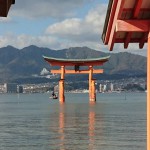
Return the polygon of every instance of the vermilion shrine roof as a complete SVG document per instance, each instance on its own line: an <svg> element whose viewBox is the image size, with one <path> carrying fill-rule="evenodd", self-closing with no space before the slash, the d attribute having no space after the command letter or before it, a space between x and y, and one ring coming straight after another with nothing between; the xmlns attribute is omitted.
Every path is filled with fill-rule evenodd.
<svg viewBox="0 0 150 150"><path fill-rule="evenodd" d="M110 50L112 50L114 45L114 43L124 43L124 48L127 48L130 42L131 43L139 43L139 47L142 48L147 41L148 34L150 30L149 28L150 24L150 0L110 0L108 6L105 23L104 26L102 37L103 42L107 45L108 44Z"/></svg>

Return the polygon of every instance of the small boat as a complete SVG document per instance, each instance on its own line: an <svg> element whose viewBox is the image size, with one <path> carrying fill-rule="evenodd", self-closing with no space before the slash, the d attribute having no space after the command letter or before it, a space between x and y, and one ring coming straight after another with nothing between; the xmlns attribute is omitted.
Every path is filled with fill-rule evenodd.
<svg viewBox="0 0 150 150"><path fill-rule="evenodd" d="M52 95L50 98L53 99L58 99L57 93L56 95L53 90Z"/></svg>

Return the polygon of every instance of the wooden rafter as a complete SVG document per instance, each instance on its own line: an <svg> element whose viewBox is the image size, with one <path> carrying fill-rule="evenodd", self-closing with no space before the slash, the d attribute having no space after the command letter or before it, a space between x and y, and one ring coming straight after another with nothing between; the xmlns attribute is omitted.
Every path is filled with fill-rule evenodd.
<svg viewBox="0 0 150 150"><path fill-rule="evenodd" d="M137 18L140 11L140 10L143 0L136 0L136 3L134 9L133 18Z"/></svg>

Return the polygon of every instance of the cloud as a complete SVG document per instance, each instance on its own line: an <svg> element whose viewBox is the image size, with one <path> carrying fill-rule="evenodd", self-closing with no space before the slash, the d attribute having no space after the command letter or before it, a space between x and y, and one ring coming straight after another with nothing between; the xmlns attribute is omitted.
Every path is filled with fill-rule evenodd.
<svg viewBox="0 0 150 150"><path fill-rule="evenodd" d="M45 33L50 36L56 37L58 39L63 39L63 41L68 41L68 43L72 43L72 45L81 45L93 47L93 46L98 48L98 44L100 46L101 33L102 33L104 21L105 19L106 5L100 5L88 12L87 16L84 16L86 17L82 19L80 18L73 18L64 20L61 22L56 23L51 25L46 29Z"/></svg>
<svg viewBox="0 0 150 150"><path fill-rule="evenodd" d="M13 5L12 13L16 16L20 16L30 18L48 17L59 18L67 17L72 16L74 16L75 12L75 9L80 8L84 5L83 4L91 2L91 0L18 0L14 6Z"/></svg>

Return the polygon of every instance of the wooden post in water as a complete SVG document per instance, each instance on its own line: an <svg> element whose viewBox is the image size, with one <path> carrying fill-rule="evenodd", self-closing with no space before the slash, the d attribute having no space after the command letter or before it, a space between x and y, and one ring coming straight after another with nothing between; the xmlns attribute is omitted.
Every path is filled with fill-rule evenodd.
<svg viewBox="0 0 150 150"><path fill-rule="evenodd" d="M95 87L95 80L93 78L93 66L89 66L89 101L91 102L96 101Z"/></svg>
<svg viewBox="0 0 150 150"><path fill-rule="evenodd" d="M61 66L61 78L59 82L59 101L61 102L65 102L64 89L64 84L65 70L65 66Z"/></svg>
<svg viewBox="0 0 150 150"><path fill-rule="evenodd" d="M93 66L89 66L89 98L90 102L92 98L92 80L93 70Z"/></svg>
<svg viewBox="0 0 150 150"><path fill-rule="evenodd" d="M96 100L96 96L95 83L95 79L92 79L91 84L91 100L89 101L95 102Z"/></svg>
<svg viewBox="0 0 150 150"><path fill-rule="evenodd" d="M147 56L147 150L150 150L150 33L149 31L148 39L148 43Z"/></svg>

